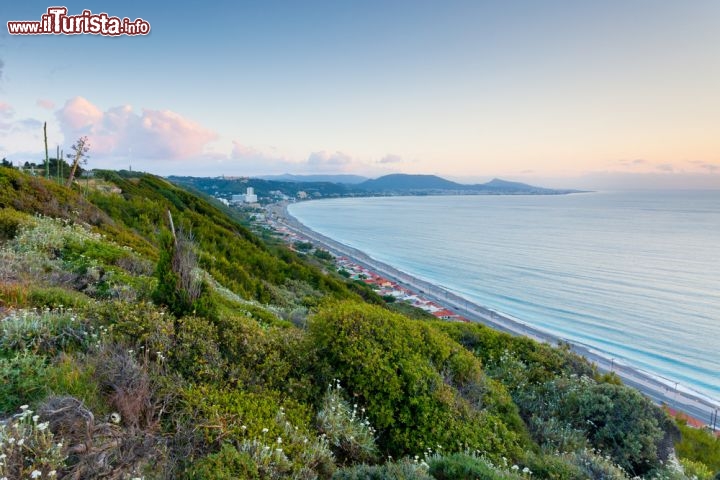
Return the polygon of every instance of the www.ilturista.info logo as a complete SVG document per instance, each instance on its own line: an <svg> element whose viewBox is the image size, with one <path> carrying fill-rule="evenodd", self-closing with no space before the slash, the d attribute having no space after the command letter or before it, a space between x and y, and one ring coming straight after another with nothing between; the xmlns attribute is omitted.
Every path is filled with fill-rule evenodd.
<svg viewBox="0 0 720 480"><path fill-rule="evenodd" d="M128 18L112 17L105 13L94 14L89 10L85 10L79 15L67 15L67 7L51 7L47 9L47 13L42 15L40 21L7 21L8 32L13 35L63 34L69 35L80 34L89 34L115 36L126 35L147 35L150 31L150 24L140 17L132 21Z"/></svg>

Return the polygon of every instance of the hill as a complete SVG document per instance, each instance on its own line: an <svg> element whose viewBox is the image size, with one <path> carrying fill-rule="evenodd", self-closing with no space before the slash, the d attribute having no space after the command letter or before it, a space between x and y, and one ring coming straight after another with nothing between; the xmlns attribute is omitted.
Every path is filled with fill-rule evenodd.
<svg viewBox="0 0 720 480"><path fill-rule="evenodd" d="M141 173L97 171L93 180L71 188L0 166L0 434L1 476L9 478L252 478L353 479L376 478L441 479L479 478L520 480L532 477L572 479L647 477L688 478L665 467L677 430L664 412L634 390L621 385L616 377L599 375L589 363L566 350L503 334L480 325L413 319L397 312L364 283L344 280L331 261L310 255L301 256L278 242L258 238L242 226L239 217L164 179Z"/></svg>
<svg viewBox="0 0 720 480"><path fill-rule="evenodd" d="M528 185L523 183L506 181L496 178L484 184L475 184L469 185L453 182L434 175L391 174L357 184L357 188L376 193L403 194L501 194L506 195L517 194L550 195L577 193L577 190L564 190L550 189Z"/></svg>

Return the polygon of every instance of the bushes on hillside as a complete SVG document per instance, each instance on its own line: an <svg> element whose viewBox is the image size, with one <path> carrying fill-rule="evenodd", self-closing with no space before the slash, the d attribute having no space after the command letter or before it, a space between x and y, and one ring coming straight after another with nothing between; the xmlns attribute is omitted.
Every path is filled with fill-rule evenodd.
<svg viewBox="0 0 720 480"><path fill-rule="evenodd" d="M368 418L378 431L380 448L395 456L423 451L426 447L440 445L449 450L476 448L491 455L518 454L522 434L507 425L522 425L508 399L495 397L492 389L470 389L471 398L464 398L459 389L472 383L485 383L477 360L462 362L454 361L454 356L470 355L453 341L422 323L417 323L378 307L349 302L329 304L310 320L310 331L321 361L367 409Z"/></svg>

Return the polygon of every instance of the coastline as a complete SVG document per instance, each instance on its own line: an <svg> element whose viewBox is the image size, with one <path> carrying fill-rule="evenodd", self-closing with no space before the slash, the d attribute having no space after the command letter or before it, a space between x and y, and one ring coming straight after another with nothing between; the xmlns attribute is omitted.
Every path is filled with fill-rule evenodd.
<svg viewBox="0 0 720 480"><path fill-rule="evenodd" d="M591 347L577 342L573 342L527 324L518 319L474 303L440 286L410 275L371 257L359 250L336 241L312 230L290 214L287 209L288 203L270 205L267 210L283 227L340 257L347 257L357 264L386 278L395 282L401 286L453 311L470 321L481 323L495 329L514 335L522 335L551 345L568 344L573 351L595 364L600 371L616 373L624 383L637 389L658 404L663 404L699 420L708 426L720 408L720 401L708 397L683 386L674 381L657 376L618 361ZM715 424L716 432L720 426Z"/></svg>

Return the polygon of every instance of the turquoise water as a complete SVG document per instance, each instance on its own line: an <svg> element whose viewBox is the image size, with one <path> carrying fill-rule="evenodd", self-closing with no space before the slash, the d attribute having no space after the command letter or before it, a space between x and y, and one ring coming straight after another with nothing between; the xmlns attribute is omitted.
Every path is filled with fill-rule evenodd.
<svg viewBox="0 0 720 480"><path fill-rule="evenodd" d="M408 273L440 285L472 301L510 315L569 340L585 344L620 360L720 400L720 191L710 192L595 193L564 196L454 196L333 199L292 204L289 212L311 228Z"/></svg>

